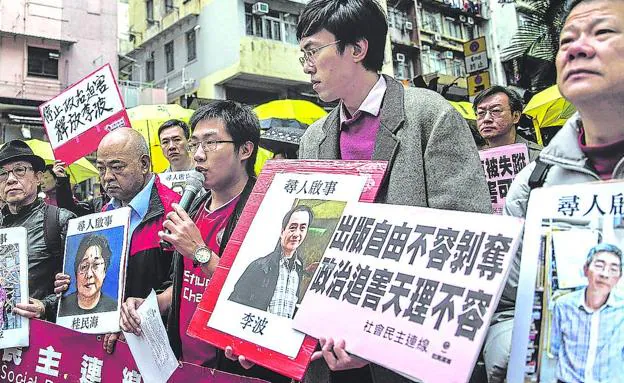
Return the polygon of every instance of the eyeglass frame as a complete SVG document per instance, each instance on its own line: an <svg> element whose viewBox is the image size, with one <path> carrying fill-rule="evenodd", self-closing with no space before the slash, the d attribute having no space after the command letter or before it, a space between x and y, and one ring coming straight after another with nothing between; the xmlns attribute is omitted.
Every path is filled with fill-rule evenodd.
<svg viewBox="0 0 624 383"><path fill-rule="evenodd" d="M298 58L301 65L303 66L307 63L313 65L314 65L314 61L312 61L313 58L316 53L326 47L328 47L337 44L341 42L341 40L336 40L336 41L314 48L308 50L302 49L303 56L302 56Z"/></svg>
<svg viewBox="0 0 624 383"><path fill-rule="evenodd" d="M621 276L622 272L622 266L618 265L617 271L616 270L611 268L607 268L607 264L597 264L594 259L589 266L589 268L591 268L595 271L599 273L606 271L609 277L616 277ZM617 272L618 273L616 275L615 272Z"/></svg>
<svg viewBox="0 0 624 383"><path fill-rule="evenodd" d="M86 276L89 270L90 270L94 273L96 273L100 268L101 267L105 267L106 263L104 260L100 260L92 263L90 262L82 262L78 265L78 269L77 271L79 275L81 275ZM86 268L82 266L87 264Z"/></svg>
<svg viewBox="0 0 624 383"><path fill-rule="evenodd" d="M501 116L503 112L507 111L507 109L500 107L497 106L489 109L485 109L477 110L475 114L478 120L482 120L482 119L486 118L488 113L493 117L491 118L497 118ZM498 111L497 108L501 108ZM481 115L479 114L484 113Z"/></svg>
<svg viewBox="0 0 624 383"><path fill-rule="evenodd" d="M206 153L218 150L218 144L225 143L231 143L236 144L236 142L232 140L194 140L188 142L188 148L191 153L195 153L200 146L205 154ZM212 149L207 149L208 145L212 145Z"/></svg>
<svg viewBox="0 0 624 383"><path fill-rule="evenodd" d="M12 173L16 179L21 179L25 177L26 173L29 169L34 171L34 167L30 165L18 165L9 170L7 170L3 168L0 168L0 183L5 183L8 179L10 174ZM22 175L17 174L19 173L14 172L20 168L23 168L24 170ZM6 173L6 178L2 179L5 175Z"/></svg>

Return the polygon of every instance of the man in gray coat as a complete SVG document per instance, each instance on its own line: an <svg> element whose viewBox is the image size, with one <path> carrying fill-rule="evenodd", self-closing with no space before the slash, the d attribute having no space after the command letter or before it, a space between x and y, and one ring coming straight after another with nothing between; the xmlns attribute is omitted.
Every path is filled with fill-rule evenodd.
<svg viewBox="0 0 624 383"><path fill-rule="evenodd" d="M578 113L571 117L539 155L538 161L531 163L517 175L509 190L503 214L519 217L526 217L530 192L533 187L569 184L624 178L624 107L624 34L612 32L615 25L620 32L624 26L624 3L616 0L575 0L570 5L560 39L560 47L556 58L557 82L561 94L577 108ZM520 249L515 258L495 316L485 341L484 358L493 360L487 373L490 382L504 382L510 350L515 301L520 271ZM538 184L529 185L529 179L540 180Z"/></svg>
<svg viewBox="0 0 624 383"><path fill-rule="evenodd" d="M492 212L484 175L473 138L465 121L453 107L437 93L425 89L406 88L391 77L379 74L382 66L388 25L383 11L375 0L311 0L301 14L297 28L297 35L303 55L300 59L304 72L310 76L313 87L323 101L340 100L339 105L325 117L311 125L301 139L298 157L308 159L388 160L388 170L382 183L376 202L488 213ZM368 363L345 352L343 340L320 339L322 349L313 356L314 361L305 379L311 382L402 382L404 378L379 366Z"/></svg>

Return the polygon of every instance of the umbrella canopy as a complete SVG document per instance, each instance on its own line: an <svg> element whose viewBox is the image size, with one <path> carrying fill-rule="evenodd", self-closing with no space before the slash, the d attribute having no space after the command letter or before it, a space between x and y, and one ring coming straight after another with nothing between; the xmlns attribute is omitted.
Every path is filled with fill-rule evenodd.
<svg viewBox="0 0 624 383"><path fill-rule="evenodd" d="M324 109L309 101L303 100L296 100L286 99L284 100L276 100L257 106L254 110L260 120L280 119L283 120L295 120L306 126L311 124L320 118L326 115L327 113Z"/></svg>
<svg viewBox="0 0 624 383"><path fill-rule="evenodd" d="M536 129L552 126L561 126L574 114L576 110L574 106L561 95L557 86L554 85L534 95L524 109L523 113L531 117Z"/></svg>
<svg viewBox="0 0 624 383"><path fill-rule="evenodd" d="M177 104L168 104L164 105L142 105L126 110L133 129L141 133L149 144L152 162L152 170L158 174L163 171L170 165L162 153L158 136L158 128L165 122L171 119L178 119L188 123L195 110L186 109Z"/></svg>
<svg viewBox="0 0 624 383"><path fill-rule="evenodd" d="M450 101L448 102L461 114L464 119L469 120L476 120L476 116L474 110L473 111L473 106L470 102L462 101L458 102Z"/></svg>
<svg viewBox="0 0 624 383"><path fill-rule="evenodd" d="M70 178L70 182L74 184L82 182L90 178L99 176L95 167L85 158L82 158L69 165L66 171ZM53 164L55 159L50 143L35 139L24 141L33 151L35 154L44 159L46 164Z"/></svg>

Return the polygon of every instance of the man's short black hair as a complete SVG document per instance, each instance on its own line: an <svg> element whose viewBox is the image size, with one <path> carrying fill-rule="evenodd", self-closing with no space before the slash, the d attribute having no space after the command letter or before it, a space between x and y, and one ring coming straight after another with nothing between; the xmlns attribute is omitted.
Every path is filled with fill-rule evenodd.
<svg viewBox="0 0 624 383"><path fill-rule="evenodd" d="M598 1L619 1L617 0L568 0L566 5L565 7L563 21L565 22L574 8L583 3L586 3Z"/></svg>
<svg viewBox="0 0 624 383"><path fill-rule="evenodd" d="M310 207L309 207L305 205L298 205L290 210L284 217L282 223L282 232L284 231L289 222L292 215L296 212L302 211L308 213L309 217L309 219L308 226L313 221L314 215Z"/></svg>
<svg viewBox="0 0 624 383"><path fill-rule="evenodd" d="M312 35L324 29L332 33L339 42L337 48L340 54L344 52L346 45L353 44L363 39L368 40L368 50L363 64L366 69L372 71L380 71L383 65L384 55L388 26L385 14L379 3L375 0L311 0L301 14L298 22L296 35L298 40Z"/></svg>
<svg viewBox="0 0 624 383"><path fill-rule="evenodd" d="M246 142L250 142L254 145L252 154L246 161L246 168L247 174L251 177L255 176L254 167L257 155L260 137L260 124L256 115L249 107L234 101L226 100L216 101L198 108L192 116L190 122L192 131L194 131L198 123L203 120L212 119L221 119L227 131L232 138L236 151Z"/></svg>
<svg viewBox="0 0 624 383"><path fill-rule="evenodd" d="M53 170L54 166L53 164L48 164L46 165L45 166L44 173L49 173L55 180L57 179L57 175L55 174Z"/></svg>
<svg viewBox="0 0 624 383"><path fill-rule="evenodd" d="M522 113L523 107L523 100L518 93L513 90L502 86L496 85L491 87L480 92L475 98L473 102L473 108L476 113L478 105L485 99L496 94L500 93L507 94L509 101L509 105L512 112L518 112Z"/></svg>
<svg viewBox="0 0 624 383"><path fill-rule="evenodd" d="M176 119L172 119L165 122L159 127L158 132L159 142L160 140L160 136L162 131L169 128L174 127L180 127L183 131L184 137L187 139L191 138L190 137L190 131L189 127L184 121Z"/></svg>
<svg viewBox="0 0 624 383"><path fill-rule="evenodd" d="M108 240L105 236L96 234L85 235L81 241L77 250L75 258L75 265L74 269L76 278L78 274L78 269L79 265L84 257L86 252L90 247L95 246L99 247L101 250L101 255L105 263L105 269L108 270L108 268L112 254Z"/></svg>

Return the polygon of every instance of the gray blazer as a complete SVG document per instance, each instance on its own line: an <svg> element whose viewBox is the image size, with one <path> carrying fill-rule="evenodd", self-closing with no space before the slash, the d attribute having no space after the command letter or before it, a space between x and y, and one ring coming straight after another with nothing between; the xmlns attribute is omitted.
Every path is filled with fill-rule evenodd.
<svg viewBox="0 0 624 383"><path fill-rule="evenodd" d="M407 88L392 78L384 75L387 85L387 90L380 110L380 128L378 132L372 160L387 160L389 165L376 202L413 206L486 213L491 213L491 203L476 145L466 122L456 110L440 95L429 90L417 88ZM303 159L340 159L339 141L340 129L340 104L326 116L310 126L302 137L299 149L299 157ZM330 372L322 359L311 364L306 375L305 382L330 382ZM373 378L376 383L408 382L408 380L380 366L371 364Z"/></svg>

